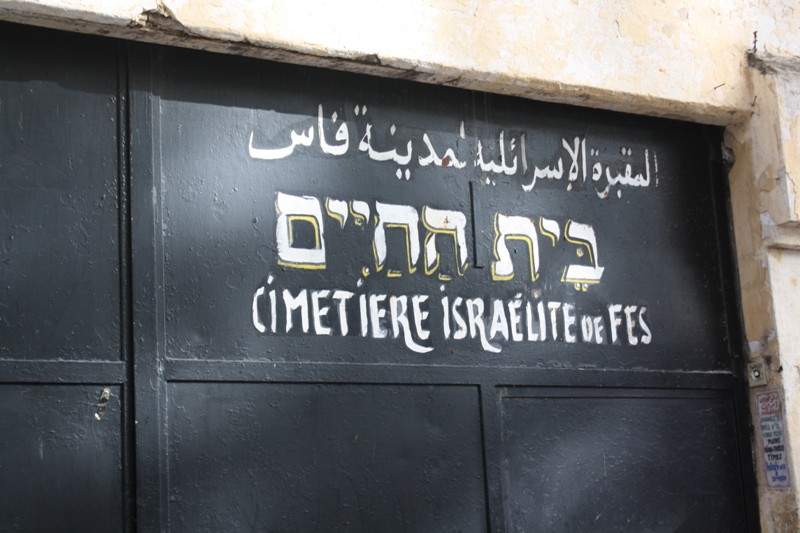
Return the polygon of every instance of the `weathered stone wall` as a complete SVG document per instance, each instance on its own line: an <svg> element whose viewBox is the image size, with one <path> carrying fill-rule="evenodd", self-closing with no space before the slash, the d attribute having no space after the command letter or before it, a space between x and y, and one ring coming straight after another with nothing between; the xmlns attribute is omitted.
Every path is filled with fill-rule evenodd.
<svg viewBox="0 0 800 533"><path fill-rule="evenodd" d="M776 56L766 51L750 56L751 68L748 72L752 85L754 106L752 115L743 122L728 127L726 141L737 157L730 178L743 311L750 361L764 364L769 380L769 388L783 391L786 411L786 431L790 448L794 445L790 466L795 486L800 474L800 340L800 306L798 302L800 275L800 211L796 194L800 171L800 59L794 56ZM796 531L798 527L796 496L766 489L764 466L760 461L760 437L756 431L756 448L762 515L762 526L765 531ZM755 394L753 390L750 401L754 406Z"/></svg>
<svg viewBox="0 0 800 533"><path fill-rule="evenodd" d="M794 484L800 477L800 251L800 59L800 7L795 0L731 0L663 1L575 0L561 2L530 0L411 0L378 2L367 0L0 0L0 19L78 31L464 87L531 98L670 117L727 126L726 142L736 160L729 174L748 357L768 368L769 388L781 389L786 399L788 441L797 449L792 458ZM795 531L799 529L796 491L777 491L766 488L762 455L756 446L763 530L768 531Z"/></svg>
<svg viewBox="0 0 800 533"><path fill-rule="evenodd" d="M787 374L782 361L774 309L784 307L791 298L790 293L778 291L772 266L770 244L793 238L793 230L776 226L769 208L771 196L774 200L773 213L786 212L787 201L774 191L780 190L781 144L775 120L779 113L774 80L758 72L752 72L754 98L757 102L751 117L742 123L728 127L726 134L726 143L733 151L735 162L729 174L734 227L747 346L745 348L751 362L763 364L768 374L768 389L781 389ZM797 504L792 494L766 488L766 474L761 451L763 444L757 427L754 436L754 454L757 464L762 527L763 531L795 531L797 522ZM756 388L749 395L754 409ZM798 409L791 401L789 409Z"/></svg>

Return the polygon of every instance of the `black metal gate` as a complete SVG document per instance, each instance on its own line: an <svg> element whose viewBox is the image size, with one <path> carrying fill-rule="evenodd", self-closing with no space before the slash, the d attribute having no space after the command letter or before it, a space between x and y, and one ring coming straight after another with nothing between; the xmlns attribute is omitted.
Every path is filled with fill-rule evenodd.
<svg viewBox="0 0 800 533"><path fill-rule="evenodd" d="M717 128L568 107L399 81L2 25L0 42L0 514L11 529L231 531L584 531L756 531L758 522L741 372L740 339Z"/></svg>

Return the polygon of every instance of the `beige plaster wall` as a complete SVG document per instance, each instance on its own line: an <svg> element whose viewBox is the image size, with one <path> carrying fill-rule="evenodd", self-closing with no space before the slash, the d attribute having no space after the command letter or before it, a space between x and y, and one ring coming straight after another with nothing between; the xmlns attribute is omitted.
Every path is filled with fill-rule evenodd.
<svg viewBox="0 0 800 533"><path fill-rule="evenodd" d="M751 60L753 67L749 72L755 102L752 115L742 123L728 127L726 141L737 157L729 176L731 189L738 260L749 358L766 366L769 377L768 388L783 391L786 416L786 426L793 479L796 488L800 474L800 225L797 192L800 178L800 56L775 56L763 52L759 57ZM765 488L763 464L758 450L759 437L756 431L756 454L760 489L762 529L766 531L799 531L797 495ZM751 394L751 403L754 407L755 389Z"/></svg>
<svg viewBox="0 0 800 533"><path fill-rule="evenodd" d="M560 0L107 0L0 0L0 18L95 33L109 32L119 36L304 63L318 64L543 99L724 124L744 121L753 104L747 81L745 52L755 45L774 54L799 54L800 7L790 0Z"/></svg>
<svg viewBox="0 0 800 533"><path fill-rule="evenodd" d="M734 226L746 333L745 350L752 361L765 363L770 370L768 387L785 392L789 445L793 447L794 483L800 481L800 293L800 25L800 2L793 0L220 0L0 0L0 19L71 30L424 81L546 100L726 125L726 142L736 159L730 174ZM756 448L763 531L799 531L796 492L773 491L764 487L762 456Z"/></svg>
<svg viewBox="0 0 800 533"><path fill-rule="evenodd" d="M795 339L791 319L800 319L796 303L800 271L794 272L800 265L797 257L784 257L785 252L790 254L794 242L800 243L797 229L790 224L775 223L790 216L789 197L782 182L786 183L782 152L785 147L781 134L778 84L772 75L755 70L752 74L753 93L758 96L752 117L741 123L727 128L725 142L735 155L735 163L729 172L734 229L746 340L745 352L751 362L765 364L769 384L763 388L783 391L787 416L788 447L800 441L800 426L796 376L800 376L795 355L800 353L800 346L793 345ZM795 493L767 488L760 436L758 429L754 433L754 455L757 465L762 531L798 531L798 505ZM790 451L793 481L797 484L800 455ZM755 395L761 388L753 388L749 394L755 420Z"/></svg>

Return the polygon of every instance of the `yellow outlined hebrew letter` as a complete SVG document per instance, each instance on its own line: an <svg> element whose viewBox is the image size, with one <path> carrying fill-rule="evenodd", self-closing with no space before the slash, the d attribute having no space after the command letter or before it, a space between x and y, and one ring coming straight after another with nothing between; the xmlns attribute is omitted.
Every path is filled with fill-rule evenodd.
<svg viewBox="0 0 800 533"><path fill-rule="evenodd" d="M539 258L538 238L535 224L531 218L516 216L508 216L496 213L494 223L495 232L494 251L495 259L491 267L493 280L506 281L514 279L514 267L509 250L506 243L507 240L518 240L527 244L528 249L531 280L534 281L538 278Z"/></svg>
<svg viewBox="0 0 800 533"><path fill-rule="evenodd" d="M604 267L599 266L597 251L597 242L595 232L592 226L575 222L571 220L567 222L564 232L565 238L568 242L581 246L577 252L579 256L583 255L584 250L588 252L588 258L591 265L578 265L572 264L565 267L562 277L562 281L566 283L575 283L576 287L581 286L585 292L587 284L595 284L599 283L603 273Z"/></svg>
<svg viewBox="0 0 800 533"><path fill-rule="evenodd" d="M543 236L550 237L553 247L555 247L557 242L560 238L560 227L557 221L543 217L539 217L539 229Z"/></svg>
<svg viewBox="0 0 800 533"><path fill-rule="evenodd" d="M319 200L315 197L305 196L296 196L278 192L275 204L277 216L276 233L277 250L279 258L278 264L287 267L301 269L324 269L326 265L325 246L323 232L322 212ZM293 241L293 224L298 221L308 222L313 226L315 234L315 246L311 248L305 248L295 247Z"/></svg>
<svg viewBox="0 0 800 533"><path fill-rule="evenodd" d="M465 230L467 220L464 214L457 211L436 209L424 206L422 212L422 218L423 224L428 231L424 244L425 266L426 276L434 273L440 265L440 255L436 245L436 238L438 234L447 235L453 239L456 253L456 264L458 276L462 276L467 266L467 246Z"/></svg>
<svg viewBox="0 0 800 533"><path fill-rule="evenodd" d="M347 202L341 200L337 200L326 196L325 203L326 213L332 218L333 218L339 223L341 228L344 229L347 220L349 215L348 206Z"/></svg>
<svg viewBox="0 0 800 533"><path fill-rule="evenodd" d="M365 201L353 200L349 202L349 210L351 215L356 226L364 227L365 223L369 221L370 211L369 205Z"/></svg>
<svg viewBox="0 0 800 533"><path fill-rule="evenodd" d="M417 210L410 206L375 202L375 209L377 214L373 242L373 250L377 271L382 271L385 265L388 251L385 232L386 228L399 228L405 230L408 273L415 273L420 253L419 233L418 229L419 217ZM398 271L389 270L386 277L398 277L403 274Z"/></svg>

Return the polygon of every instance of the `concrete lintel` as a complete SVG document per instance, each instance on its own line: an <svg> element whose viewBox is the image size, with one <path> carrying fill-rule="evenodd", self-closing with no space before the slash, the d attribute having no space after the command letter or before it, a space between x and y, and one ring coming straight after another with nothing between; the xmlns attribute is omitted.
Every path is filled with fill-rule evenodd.
<svg viewBox="0 0 800 533"><path fill-rule="evenodd" d="M545 77L535 72L509 74L502 65L496 70L462 68L440 62L401 57L299 42L284 42L240 33L233 29L183 23L162 1L148 0L109 3L108 11L96 8L103 3L58 1L42 2L0 0L0 20L134 40L334 69L457 87L552 102L691 121L716 125L739 124L750 116L752 109L739 98L723 100L707 99L701 94L681 94L670 97L657 94L639 92L637 87L611 89L602 85L578 85L560 81L557 72Z"/></svg>

